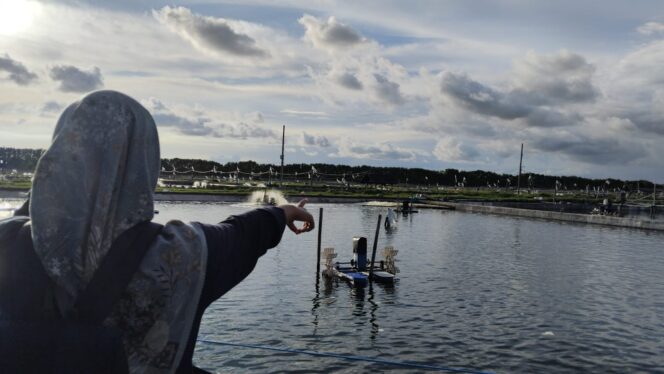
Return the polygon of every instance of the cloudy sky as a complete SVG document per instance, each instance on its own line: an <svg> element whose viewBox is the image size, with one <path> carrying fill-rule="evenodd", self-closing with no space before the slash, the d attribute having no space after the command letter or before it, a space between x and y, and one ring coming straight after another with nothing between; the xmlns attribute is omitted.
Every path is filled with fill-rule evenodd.
<svg viewBox="0 0 664 374"><path fill-rule="evenodd" d="M205 158L222 162L244 160L279 163L281 126L286 124L286 161L406 166L404 167L479 169L516 173L520 146L524 142L524 169L530 172L598 177L664 179L664 2L632 0L628 1L388 1L291 0L276 2L261 0L211 1L52 1L0 0L0 146L40 148L48 146L53 126L64 107L91 90L108 89L121 90L143 103L152 113L159 127L163 157Z"/></svg>

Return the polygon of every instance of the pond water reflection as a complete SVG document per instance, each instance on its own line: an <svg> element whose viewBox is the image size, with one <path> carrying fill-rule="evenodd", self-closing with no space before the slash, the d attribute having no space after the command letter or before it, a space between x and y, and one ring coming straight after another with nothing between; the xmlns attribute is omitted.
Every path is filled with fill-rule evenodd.
<svg viewBox="0 0 664 374"><path fill-rule="evenodd" d="M316 277L316 233L296 236L287 231L279 246L265 254L250 277L208 308L200 334L214 340L301 349L511 373L622 372L664 372L664 277L663 233L617 228L435 210L423 210L407 217L400 216L397 229L380 233L378 248L393 246L398 250L399 281L392 287L378 285L362 290L351 289L344 283ZM198 365L209 370L227 372L325 372L414 371L410 369L289 353L199 344L194 358ZM312 212L324 206L323 247L335 247L341 262L352 257L352 236L366 236L371 247L378 214L385 214L384 208L345 204L308 205ZM175 218L187 221L215 222L252 208L248 205L215 203L157 203L159 223Z"/></svg>

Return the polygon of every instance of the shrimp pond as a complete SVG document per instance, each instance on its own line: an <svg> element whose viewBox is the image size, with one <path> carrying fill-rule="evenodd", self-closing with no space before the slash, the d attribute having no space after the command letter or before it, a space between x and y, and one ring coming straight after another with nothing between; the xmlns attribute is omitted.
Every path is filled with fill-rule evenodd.
<svg viewBox="0 0 664 374"><path fill-rule="evenodd" d="M287 229L281 243L261 258L251 276L209 307L202 322L200 337L217 341L332 353L500 373L635 372L664 372L664 233L618 228L436 210L424 210L406 217L400 215L397 228L386 232L382 226L377 247L394 246L397 250L398 280L394 286L375 285L365 289L353 289L344 282L316 280L316 231L296 236ZM241 373L270 372L424 372L413 368L249 348L198 343L194 359L197 365L210 371ZM306 206L318 220L318 207L324 207L322 247L334 247L342 262L352 258L352 236L366 236L371 249L378 215L385 214L385 208L348 204L311 204ZM253 208L249 204L227 203L156 202L156 222L174 219L212 223Z"/></svg>

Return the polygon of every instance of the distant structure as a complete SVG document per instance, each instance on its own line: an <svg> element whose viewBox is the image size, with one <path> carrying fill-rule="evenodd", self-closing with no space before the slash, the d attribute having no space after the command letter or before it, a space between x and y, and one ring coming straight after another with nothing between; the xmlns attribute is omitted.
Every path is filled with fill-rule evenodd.
<svg viewBox="0 0 664 374"><path fill-rule="evenodd" d="M280 183L280 187L283 187L284 164L284 157L285 137L285 125L283 125L282 132L282 150L280 158L281 158L281 164Z"/></svg>
<svg viewBox="0 0 664 374"><path fill-rule="evenodd" d="M523 150L523 143L521 143L520 161L519 166L519 170L517 184L517 195L521 194L520 193L520 185L522 172L522 168Z"/></svg>

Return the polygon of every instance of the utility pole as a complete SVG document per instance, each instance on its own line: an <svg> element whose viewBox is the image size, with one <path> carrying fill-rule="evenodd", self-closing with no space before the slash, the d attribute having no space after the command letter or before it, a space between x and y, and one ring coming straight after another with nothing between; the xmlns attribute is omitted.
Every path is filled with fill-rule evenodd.
<svg viewBox="0 0 664 374"><path fill-rule="evenodd" d="M285 125L283 125L282 132L282 143L281 162L281 166L280 183L280 187L283 187L284 164L284 157L285 137Z"/></svg>
<svg viewBox="0 0 664 374"><path fill-rule="evenodd" d="M656 205L656 184L657 183L653 182L653 196L651 210L651 218L654 218Z"/></svg>
<svg viewBox="0 0 664 374"><path fill-rule="evenodd" d="M520 193L520 185L522 170L523 149L523 143L521 143L520 161L519 166L519 171L517 185L517 195L521 194Z"/></svg>

